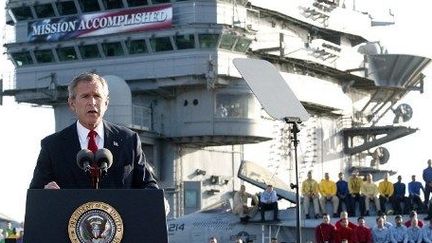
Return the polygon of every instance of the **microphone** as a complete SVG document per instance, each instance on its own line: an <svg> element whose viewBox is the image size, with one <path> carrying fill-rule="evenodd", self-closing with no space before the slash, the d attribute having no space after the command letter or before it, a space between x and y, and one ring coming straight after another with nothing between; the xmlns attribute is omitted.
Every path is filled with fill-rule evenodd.
<svg viewBox="0 0 432 243"><path fill-rule="evenodd" d="M102 149L97 150L94 157L95 157L95 161L100 170L105 174L107 173L108 169L112 166L113 160L113 156L111 152L107 149L106 148L102 148Z"/></svg>
<svg viewBox="0 0 432 243"><path fill-rule="evenodd" d="M81 149L77 154L76 158L76 162L78 167L86 172L90 170L91 168L91 163L93 162L94 156L93 152L87 149Z"/></svg>

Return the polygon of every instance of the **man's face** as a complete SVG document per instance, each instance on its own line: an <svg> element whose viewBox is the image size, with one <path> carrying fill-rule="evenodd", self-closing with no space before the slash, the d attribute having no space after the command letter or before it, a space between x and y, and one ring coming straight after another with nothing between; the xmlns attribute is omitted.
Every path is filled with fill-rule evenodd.
<svg viewBox="0 0 432 243"><path fill-rule="evenodd" d="M397 180L398 178L398 182L401 182L402 178L401 176L398 176Z"/></svg>
<svg viewBox="0 0 432 243"><path fill-rule="evenodd" d="M361 226L365 226L365 219L362 218L358 220L358 225Z"/></svg>
<svg viewBox="0 0 432 243"><path fill-rule="evenodd" d="M325 179L328 180L329 180L329 174L327 173L325 173Z"/></svg>
<svg viewBox="0 0 432 243"><path fill-rule="evenodd" d="M70 107L75 113L78 119L83 126L91 130L98 126L102 120L108 105L108 97L104 94L102 85L96 81L80 81L77 85L75 89L76 94L75 98L70 98L68 102Z"/></svg>
<svg viewBox="0 0 432 243"><path fill-rule="evenodd" d="M245 191L245 186L243 185L241 185L240 190L240 192L244 193Z"/></svg>
<svg viewBox="0 0 432 243"><path fill-rule="evenodd" d="M325 215L324 217L323 215L323 223L328 224L330 221L330 216L329 215Z"/></svg>
<svg viewBox="0 0 432 243"><path fill-rule="evenodd" d="M379 218L377 221L377 224L379 227L383 227L384 225L384 219L383 218Z"/></svg>
<svg viewBox="0 0 432 243"><path fill-rule="evenodd" d="M348 227L348 219L345 218L341 220L341 223L342 227Z"/></svg>
<svg viewBox="0 0 432 243"><path fill-rule="evenodd" d="M338 176L341 181L343 178L343 174L341 173L339 173Z"/></svg>
<svg viewBox="0 0 432 243"><path fill-rule="evenodd" d="M396 225L400 226L402 223L402 219L398 217L399 218L395 218Z"/></svg>
<svg viewBox="0 0 432 243"><path fill-rule="evenodd" d="M412 176L412 181L415 181L416 179L415 175Z"/></svg>
<svg viewBox="0 0 432 243"><path fill-rule="evenodd" d="M272 186L268 186L266 190L268 191L266 192L272 192L273 191L273 187Z"/></svg>

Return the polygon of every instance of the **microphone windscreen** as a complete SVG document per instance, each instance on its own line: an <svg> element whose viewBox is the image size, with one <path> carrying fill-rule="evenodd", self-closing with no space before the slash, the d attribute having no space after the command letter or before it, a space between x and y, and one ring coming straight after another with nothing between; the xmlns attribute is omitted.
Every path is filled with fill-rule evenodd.
<svg viewBox="0 0 432 243"><path fill-rule="evenodd" d="M99 167L104 161L106 163L107 167L108 168L112 167L113 159L112 153L108 149L104 148L101 149L97 150L95 156L95 160Z"/></svg>
<svg viewBox="0 0 432 243"><path fill-rule="evenodd" d="M76 160L77 166L82 169L85 170L84 165L87 161L88 164L91 164L93 161L94 156L93 152L87 149L82 149L77 153Z"/></svg>

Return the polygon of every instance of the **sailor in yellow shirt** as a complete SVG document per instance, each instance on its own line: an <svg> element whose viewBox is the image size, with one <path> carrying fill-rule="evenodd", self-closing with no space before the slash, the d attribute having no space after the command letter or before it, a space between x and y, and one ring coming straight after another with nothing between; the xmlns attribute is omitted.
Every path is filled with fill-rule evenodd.
<svg viewBox="0 0 432 243"><path fill-rule="evenodd" d="M328 213L326 209L326 203L327 201L331 201L333 206L333 217L338 217L337 211L338 209L339 200L337 196L336 195L337 190L335 182L329 179L329 173L326 172L324 176L324 177L319 184L319 190L321 195L320 202L321 208L323 213Z"/></svg>
<svg viewBox="0 0 432 243"><path fill-rule="evenodd" d="M365 204L366 216L369 216L369 205L370 201L374 201L376 207L377 213L378 215L380 211L381 211L378 196L378 189L377 185L373 183L372 178L372 174L367 174L366 179L366 180L362 185L360 191L363 196L364 196Z"/></svg>
<svg viewBox="0 0 432 243"><path fill-rule="evenodd" d="M308 178L302 183L302 190L305 216L308 220L310 218L309 213L309 206L311 199L313 202L314 210L316 219L320 217L319 213L319 202L318 204L319 196L319 190L318 183L313 179L312 178L312 173L310 170L307 175Z"/></svg>
<svg viewBox="0 0 432 243"><path fill-rule="evenodd" d="M363 184L363 180L360 176L359 178L359 173L356 169L352 171L352 174L349 179L348 184L349 195L350 201L348 209L348 214L352 216L355 216L356 202L360 205L359 206L361 216L364 216L364 201L360 194L360 190L361 186Z"/></svg>
<svg viewBox="0 0 432 243"><path fill-rule="evenodd" d="M385 206L386 202L391 202L391 200L390 200L394 192L394 187L392 183L388 181L389 174L387 172L384 176L384 180L383 181L379 183L378 188L379 194L380 192L379 198L381 210L384 212L387 212Z"/></svg>

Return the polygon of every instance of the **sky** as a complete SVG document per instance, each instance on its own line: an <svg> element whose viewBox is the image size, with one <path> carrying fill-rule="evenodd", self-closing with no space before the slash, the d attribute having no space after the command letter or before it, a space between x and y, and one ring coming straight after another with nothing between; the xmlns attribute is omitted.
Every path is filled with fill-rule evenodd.
<svg viewBox="0 0 432 243"><path fill-rule="evenodd" d="M24 221L26 190L30 182L40 148L40 140L46 136L54 132L54 115L52 109L45 107L35 107L28 104L15 104L13 97L4 97L0 112L0 212L18 221ZM432 132L431 120L432 114L430 107L432 103L432 66L425 71L428 76L425 81L425 91L423 95L418 92L412 92L403 99L401 103L407 103L411 105L414 111L413 118L405 125L421 129L414 134L385 145L389 149L391 154L389 164L393 170L403 171L404 177L408 179L407 175L416 174L420 175L426 164L426 160L432 157L430 143ZM371 2L375 4L391 3L394 10L397 24L389 30L380 29L373 33L367 33L373 36L379 36L385 46L393 52L408 53L432 57L432 38L429 33L430 27L426 25L431 23L429 10L432 4L425 0L412 0L408 1L396 0L389 1L381 0L362 0L364 4ZM3 77L8 76L10 64L4 63L5 55L0 57L1 73ZM0 5L0 16L4 16L4 8ZM4 25L4 20L0 18L0 27ZM389 115L388 121L394 116Z"/></svg>

